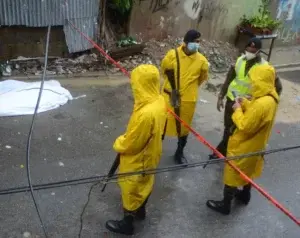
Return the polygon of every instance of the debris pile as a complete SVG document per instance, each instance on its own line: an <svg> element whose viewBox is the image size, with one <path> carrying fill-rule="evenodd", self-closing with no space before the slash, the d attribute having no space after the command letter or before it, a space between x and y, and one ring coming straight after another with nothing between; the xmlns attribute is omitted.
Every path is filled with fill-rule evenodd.
<svg viewBox="0 0 300 238"><path fill-rule="evenodd" d="M47 71L47 75L56 75L73 74L84 73L88 71L99 71L104 69L104 64L99 59L97 55L95 53L91 54L85 54L78 57L74 59L68 58L49 57L48 62ZM12 69L11 75L29 75L27 76L33 75L37 76L42 75L44 67L44 57L32 58L26 58L21 56L16 59L11 60L9 63Z"/></svg>
<svg viewBox="0 0 300 238"><path fill-rule="evenodd" d="M48 75L63 75L82 74L88 72L95 72L104 70L113 73L119 72L120 71L102 56L93 53L91 54L84 54L73 59L67 58L49 57L47 72ZM130 71L139 64L154 64L159 66L162 59L167 51L181 44L182 40L181 38L175 38L169 37L162 41L151 40L145 43L145 47L143 51L138 54L123 58L119 60L121 66ZM227 71L230 65L234 62L237 55L237 51L230 43L202 40L201 42L200 51L209 61L211 68L211 72L216 73L222 73ZM5 76L24 75L42 75L44 61L43 57L35 58L25 58L21 56L16 59L10 61L9 64L11 68L11 72L7 71ZM8 72L11 75L7 75Z"/></svg>
<svg viewBox="0 0 300 238"><path fill-rule="evenodd" d="M235 61L238 54L238 50L232 45L228 43L213 41L209 41L202 39L200 45L200 51L208 60L211 66L212 72L219 73L226 72L232 63ZM169 37L162 41L158 41L152 40L147 43L144 52L147 56L148 54L157 66L164 56L167 51L180 45L183 40L182 38L175 38Z"/></svg>
<svg viewBox="0 0 300 238"><path fill-rule="evenodd" d="M201 42L200 51L208 60L211 66L211 72L216 73L222 73L227 72L229 67L234 63L238 54L238 50L231 44L227 42L222 42L202 40ZM146 46L142 53L134 56L131 56L126 59L121 60L120 63L126 69L130 70L140 64L145 63L155 64L155 65L159 66L161 61L168 50L177 47L181 44L183 38L175 38L169 37L162 41L151 40L145 44ZM118 71L117 69L114 71Z"/></svg>
<svg viewBox="0 0 300 238"><path fill-rule="evenodd" d="M211 71L217 73L222 73L227 72L230 66L235 62L237 57L239 53L237 49L231 44L227 42L205 41L204 39L202 42L203 47L201 48L200 49L201 53L207 58L211 65Z"/></svg>

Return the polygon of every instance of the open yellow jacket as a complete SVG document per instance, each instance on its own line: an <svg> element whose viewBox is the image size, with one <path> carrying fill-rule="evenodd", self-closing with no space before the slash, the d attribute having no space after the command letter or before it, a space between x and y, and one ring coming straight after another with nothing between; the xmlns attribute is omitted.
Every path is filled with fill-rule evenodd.
<svg viewBox="0 0 300 238"><path fill-rule="evenodd" d="M166 118L167 110L165 100L160 94L160 75L158 69L152 65L140 65L132 71L131 78L131 85L134 98L134 108L125 134L117 138L113 146L114 150L120 154L120 160L119 173L138 171L157 168L159 163L162 151L162 136ZM136 211L150 194L152 190L154 182L154 175L136 175L131 177L119 178L118 182L121 189L122 195L123 207L129 211Z"/></svg>
<svg viewBox="0 0 300 238"><path fill-rule="evenodd" d="M197 100L198 100L198 89L201 84L208 79L208 61L203 55L198 52L193 54L189 56L184 53L182 49L183 45L177 48L179 57L180 69L180 93L181 97L180 116L186 123L191 124L193 117ZM170 102L170 97L164 90L171 92L172 89L165 71L169 69L174 69L176 86L177 88L177 64L175 50L171 49L166 55L162 61L161 66L161 70L164 76L163 95L165 99L168 104L168 108L172 109ZM174 117L170 114L168 114L168 121L166 133L167 136L177 136L176 124ZM181 126L181 136L186 136L189 132L185 127Z"/></svg>
<svg viewBox="0 0 300 238"><path fill-rule="evenodd" d="M233 113L232 118L237 128L229 139L228 148L228 156L235 156L247 153L260 151L265 149L269 139L274 122L276 113L278 107L279 97L274 86L275 80L275 71L273 67L269 65L261 65L249 72L249 77L251 78L252 88L252 100L243 99L242 108L239 108ZM232 161L232 162L248 176L253 179L259 177L262 172L264 163L263 156L253 156L253 157ZM247 183L240 177L241 176L226 163L224 170L224 183L227 185L236 187L243 186Z"/></svg>

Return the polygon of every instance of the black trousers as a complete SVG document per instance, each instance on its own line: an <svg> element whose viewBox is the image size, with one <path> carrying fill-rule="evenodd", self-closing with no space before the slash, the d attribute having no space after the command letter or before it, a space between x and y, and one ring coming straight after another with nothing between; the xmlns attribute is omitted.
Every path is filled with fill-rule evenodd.
<svg viewBox="0 0 300 238"><path fill-rule="evenodd" d="M125 209L122 210L124 210L124 214L126 215L130 215L134 216L138 213L145 209L146 205L151 194L151 192L147 198L146 198L144 202L139 208L134 211L129 211Z"/></svg>
<svg viewBox="0 0 300 238"><path fill-rule="evenodd" d="M232 118L233 110L232 106L236 103L228 98L225 105L224 118L224 130L222 139L216 149L225 156L227 156L227 149L229 137L231 136L232 132L232 128L234 125Z"/></svg>

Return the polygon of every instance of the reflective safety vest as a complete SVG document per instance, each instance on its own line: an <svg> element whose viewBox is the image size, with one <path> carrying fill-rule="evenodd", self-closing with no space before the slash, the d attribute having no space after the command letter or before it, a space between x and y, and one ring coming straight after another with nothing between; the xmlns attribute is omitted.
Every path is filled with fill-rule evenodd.
<svg viewBox="0 0 300 238"><path fill-rule="evenodd" d="M244 54L237 59L235 67L236 76L234 80L230 83L227 93L227 97L233 101L234 100L234 96L232 92L235 92L236 96L240 96L251 95L250 91L251 89L251 81L248 75L249 73L255 66L263 64L268 64L267 60L262 59L260 63L257 63L253 66L252 67L247 74L246 76L245 74L246 62Z"/></svg>

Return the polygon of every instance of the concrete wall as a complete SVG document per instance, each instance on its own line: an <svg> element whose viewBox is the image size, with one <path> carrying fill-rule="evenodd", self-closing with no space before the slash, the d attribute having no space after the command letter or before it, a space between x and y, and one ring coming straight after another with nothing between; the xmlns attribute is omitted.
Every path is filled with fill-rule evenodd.
<svg viewBox="0 0 300 238"><path fill-rule="evenodd" d="M300 45L300 0L278 0L277 7L277 18L282 20L283 24L281 28L277 30L278 37L277 44L278 45Z"/></svg>
<svg viewBox="0 0 300 238"><path fill-rule="evenodd" d="M44 56L47 29L43 27L38 28L22 27L23 26L18 27L14 26L15 27L0 27L0 61L16 58L19 56L28 57L40 57ZM64 33L62 27L52 27L51 32L49 46L49 56L64 56L68 54L68 49L65 42L65 38Z"/></svg>
<svg viewBox="0 0 300 238"><path fill-rule="evenodd" d="M200 30L205 38L210 39L216 39L226 41L233 41L236 33L235 29L243 14L248 15L254 14L257 10L261 0L251 0L251 5L248 0L164 0L137 0L133 8L131 18L129 30L130 35L138 35L142 39L146 40L152 38L164 38L168 35L177 36L183 36L186 31L191 28L196 28Z"/></svg>

